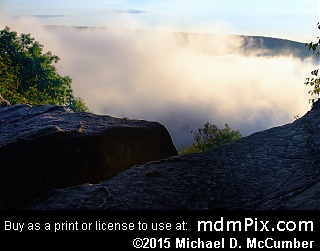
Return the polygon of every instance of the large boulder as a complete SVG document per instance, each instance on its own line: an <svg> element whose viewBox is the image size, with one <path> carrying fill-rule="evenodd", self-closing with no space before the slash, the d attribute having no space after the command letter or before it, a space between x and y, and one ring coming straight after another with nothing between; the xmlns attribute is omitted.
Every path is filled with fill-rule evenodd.
<svg viewBox="0 0 320 251"><path fill-rule="evenodd" d="M45 194L54 188L63 188L88 183L99 183L135 165L142 164L146 162L161 159L178 154L170 135L164 126L157 122L151 122L140 120L133 120L125 118L116 118L109 116L90 113L79 113L71 112L60 106L45 106L13 105L0 109L0 161L1 165L0 172L0 205L8 209L17 208Z"/></svg>
<svg viewBox="0 0 320 251"><path fill-rule="evenodd" d="M136 166L108 180L98 184L85 184L70 188L53 190L43 198L29 205L25 209L43 210L50 209L173 209L264 209L272 210L279 209L320 209L320 103L317 102L307 114L291 123L252 134L237 141L203 153L181 156L176 156L145 164Z"/></svg>

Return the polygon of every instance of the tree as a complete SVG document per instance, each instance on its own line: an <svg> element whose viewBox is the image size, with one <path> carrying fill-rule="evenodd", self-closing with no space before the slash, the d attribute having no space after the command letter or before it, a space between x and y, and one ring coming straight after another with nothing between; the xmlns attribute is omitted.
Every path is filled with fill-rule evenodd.
<svg viewBox="0 0 320 251"><path fill-rule="evenodd" d="M228 124L225 124L225 128L219 129L216 125L206 122L203 127L198 129L198 131L191 131L194 135L194 143L190 146L184 148L178 153L181 155L201 152L220 146L224 144L230 143L241 138L242 136L240 132L238 131L231 130Z"/></svg>
<svg viewBox="0 0 320 251"><path fill-rule="evenodd" d="M320 93L320 77L318 77L319 69L320 68L313 70L311 73L312 77L310 77L306 78L305 85L309 85L314 88L312 89L314 90L310 90L308 93L312 95L319 95ZM318 48L318 47L320 43L320 39L318 36L317 40L319 41L315 42L306 43L307 48L313 52L313 54L319 57L320 56L320 52ZM310 99L310 101L314 102L319 98L312 98L314 99ZM318 21L317 26L320 31L320 24Z"/></svg>
<svg viewBox="0 0 320 251"><path fill-rule="evenodd" d="M68 76L60 76L54 64L58 63L60 58L50 52L43 53L43 46L32 37L31 34L22 34L18 36L17 32L12 31L7 26L2 30L0 30L0 93L13 104L23 103L32 105L43 104L47 105L52 104L65 106L74 111L89 111L82 99L74 97L71 85L72 79Z"/></svg>

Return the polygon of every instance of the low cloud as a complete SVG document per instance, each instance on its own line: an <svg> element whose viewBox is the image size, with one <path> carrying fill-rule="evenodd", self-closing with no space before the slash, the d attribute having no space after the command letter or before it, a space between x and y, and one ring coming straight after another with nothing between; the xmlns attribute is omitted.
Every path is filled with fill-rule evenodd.
<svg viewBox="0 0 320 251"><path fill-rule="evenodd" d="M115 12L119 13L123 13L136 14L140 14L147 13L150 11L139 9L127 9L123 10L116 10Z"/></svg>
<svg viewBox="0 0 320 251"><path fill-rule="evenodd" d="M34 15L34 17L39 18L59 18L68 17L68 15Z"/></svg>
<svg viewBox="0 0 320 251"><path fill-rule="evenodd" d="M308 89L303 83L315 66L311 60L303 60L290 56L259 56L262 51L243 51L243 39L235 36L188 34L168 32L162 27L152 30L139 24L136 30L131 28L134 21L129 24L130 29L117 28L119 23L108 23L108 28L99 28L82 29L62 27L46 28L36 25L35 21L30 19L21 21L6 20L6 25L20 33L31 33L34 38L44 46L45 51L51 51L61 58L57 66L59 73L72 77L75 95L81 97L92 111L99 114L106 114L117 117L125 117L161 122L168 129L178 149L191 144L193 140L190 130L195 130L208 121L222 128L227 122L233 130L238 130L245 136L257 131L292 122L295 115L303 116L310 108ZM222 34L221 30L216 32Z"/></svg>

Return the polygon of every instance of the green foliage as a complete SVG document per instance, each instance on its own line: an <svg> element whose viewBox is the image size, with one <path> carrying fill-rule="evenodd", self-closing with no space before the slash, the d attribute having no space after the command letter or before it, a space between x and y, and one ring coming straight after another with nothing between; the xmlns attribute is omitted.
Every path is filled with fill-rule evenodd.
<svg viewBox="0 0 320 251"><path fill-rule="evenodd" d="M198 131L191 131L194 135L194 143L190 146L184 148L178 153L181 155L201 152L220 146L224 144L230 143L241 138L242 136L239 131L235 131L230 128L228 124L225 124L225 128L219 129L216 125L206 122L203 127L198 129Z"/></svg>
<svg viewBox="0 0 320 251"><path fill-rule="evenodd" d="M13 104L23 103L32 105L43 104L47 105L52 104L65 106L74 111L88 111L88 109L80 98L75 98L71 86L72 79L68 76L63 77L58 74L55 64L61 59L57 56L52 54L51 52L43 53L43 46L38 42L29 34L22 34L18 36L17 32L12 31L7 26L2 30L0 30L0 93Z"/></svg>
<svg viewBox="0 0 320 251"><path fill-rule="evenodd" d="M310 77L306 78L305 85L309 85L314 88L313 89L312 91L311 89L308 93L312 95L319 95L320 93L320 78L318 77L319 69L316 69L311 72L312 77ZM307 46L309 50L313 52L313 54L319 57L320 55L320 53L318 47L320 43L320 39L318 36L318 41L316 42L307 43L306 46ZM310 101L314 102L319 98L313 98L315 99L310 99ZM317 26L320 31L320 23L318 23Z"/></svg>

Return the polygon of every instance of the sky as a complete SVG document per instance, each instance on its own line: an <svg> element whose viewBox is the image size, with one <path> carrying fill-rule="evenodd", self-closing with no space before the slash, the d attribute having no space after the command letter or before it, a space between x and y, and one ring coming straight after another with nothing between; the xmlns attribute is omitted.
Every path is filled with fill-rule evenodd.
<svg viewBox="0 0 320 251"><path fill-rule="evenodd" d="M304 43L315 41L318 35L317 23L319 19L319 2L312 0L258 0L226 0L222 1L206 0L201 1L183 0L140 1L128 0L100 1L79 1L69 0L46 1L0 0L0 29L6 25L19 33L29 33L44 46L44 52L50 51L62 59L56 65L59 74L71 77L75 96L81 97L92 112L99 114L160 122L168 129L178 150L192 143L193 139L191 132L209 122L222 128L226 122L232 129L240 131L243 136L284 124L294 122L294 116L303 116L310 108L308 92L310 88L304 85L305 80L316 67L313 55L306 59L297 58L285 50L282 55L260 56L262 51L243 51L243 40L239 37L231 37L226 34L267 36L292 40ZM182 36L174 32L189 32L189 36ZM72 26L87 26L91 29L79 29Z"/></svg>
<svg viewBox="0 0 320 251"><path fill-rule="evenodd" d="M315 30L315 26L319 18L319 0L226 0L222 1L214 0L163 0L159 1L151 0L112 0L107 1L99 0L83 1L75 0L30 0L26 1L18 0L0 0L0 7L5 14L13 17L30 16L36 17L41 24L87 26L95 26L102 27L107 26L111 16L119 16L125 13L135 16L136 19L148 24L150 27L161 26L171 27L173 30L194 31L198 31L201 26L203 32L214 32L214 28L217 23L223 24L229 33L234 33L244 35L260 35L284 38L304 42L314 38Z"/></svg>

